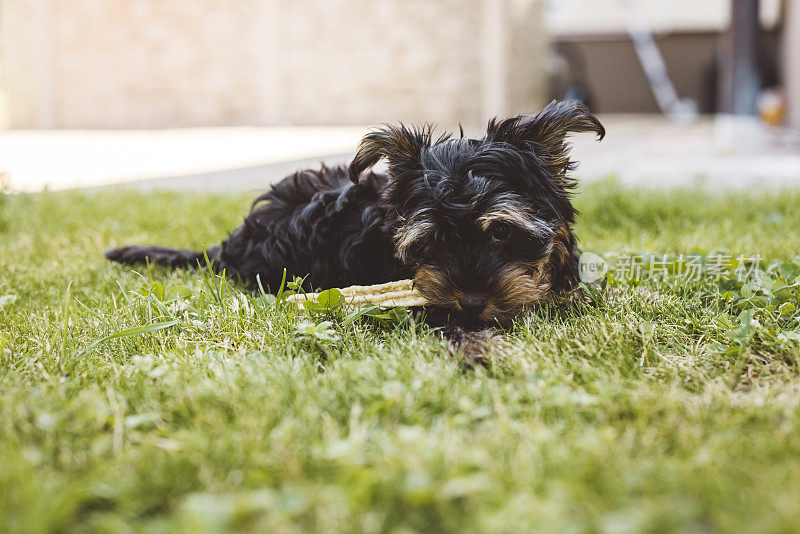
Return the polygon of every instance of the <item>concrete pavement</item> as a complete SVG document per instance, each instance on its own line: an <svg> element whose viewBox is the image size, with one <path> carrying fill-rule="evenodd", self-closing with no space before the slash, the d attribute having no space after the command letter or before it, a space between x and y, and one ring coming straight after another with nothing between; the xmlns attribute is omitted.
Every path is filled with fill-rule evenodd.
<svg viewBox="0 0 800 534"><path fill-rule="evenodd" d="M32 131L10 130L0 131L0 171L6 174L11 188L32 193L46 188L54 190L122 184L136 184L156 180L149 188L161 187L182 189L189 184L191 189L232 190L252 188L251 178L242 181L243 174L235 170L282 164L297 160L316 159L352 151L366 130L361 127L269 128L240 127L129 131L101 131L54 130Z"/></svg>
<svg viewBox="0 0 800 534"><path fill-rule="evenodd" d="M367 127L273 128L246 127L143 131L0 131L0 172L5 172L11 189L30 192L42 190L121 185L142 190L162 189L219 192L262 190L268 185L299 168L318 166L321 160L329 164L346 164ZM715 189L800 187L800 134L786 129L769 129L748 118L706 117L692 123L676 124L660 116L617 116L600 117L607 129L606 139L599 144L588 134L576 136L573 141L575 158L581 162L577 175L586 182L614 175L624 184L652 187L694 185Z"/></svg>

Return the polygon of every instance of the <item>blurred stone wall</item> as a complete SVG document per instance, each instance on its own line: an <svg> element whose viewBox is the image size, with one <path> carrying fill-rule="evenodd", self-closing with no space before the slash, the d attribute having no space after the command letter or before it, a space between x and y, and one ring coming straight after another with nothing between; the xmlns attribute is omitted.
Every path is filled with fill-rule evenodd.
<svg viewBox="0 0 800 534"><path fill-rule="evenodd" d="M450 126L462 121L468 126L484 123L487 115L536 108L544 104L546 41L542 28L540 0L129 0L1 0L0 5L0 40L10 121L13 127L110 128L153 128L221 125L338 124L369 124L398 120L435 122ZM502 21L488 29L483 22L489 9ZM500 90L500 97L488 101L483 95ZM501 47L486 47L487 42L501 43Z"/></svg>

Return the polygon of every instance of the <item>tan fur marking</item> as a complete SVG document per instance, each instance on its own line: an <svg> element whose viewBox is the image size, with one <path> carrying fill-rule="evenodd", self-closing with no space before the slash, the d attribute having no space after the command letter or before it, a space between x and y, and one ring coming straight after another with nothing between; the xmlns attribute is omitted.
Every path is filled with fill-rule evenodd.
<svg viewBox="0 0 800 534"><path fill-rule="evenodd" d="M510 265L504 268L494 289L490 294L487 306L480 318L488 321L497 321L501 323L509 322L516 316L532 306L545 300L550 297L551 281L549 271L544 268L548 258L546 258L532 265Z"/></svg>
<svg viewBox="0 0 800 534"><path fill-rule="evenodd" d="M477 220L484 231L488 230L492 223L500 221L509 223L521 228L530 234L541 237L550 237L554 234L552 230L546 222L534 218L527 209L522 206L514 204L508 204L506 205L496 206L485 213Z"/></svg>
<svg viewBox="0 0 800 534"><path fill-rule="evenodd" d="M428 301L434 305L454 308L458 306L458 300L463 297L463 292L454 287L450 284L442 273L428 266L422 266L417 271L414 277L414 288L418 290Z"/></svg>
<svg viewBox="0 0 800 534"><path fill-rule="evenodd" d="M401 260L406 261L408 248L416 241L428 238L434 229L434 223L428 220L422 220L420 221L412 221L401 227L395 234L396 254Z"/></svg>

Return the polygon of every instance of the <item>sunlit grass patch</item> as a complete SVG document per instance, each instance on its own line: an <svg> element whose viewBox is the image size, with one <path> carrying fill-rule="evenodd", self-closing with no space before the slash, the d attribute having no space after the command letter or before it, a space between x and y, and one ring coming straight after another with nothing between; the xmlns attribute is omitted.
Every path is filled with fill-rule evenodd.
<svg viewBox="0 0 800 534"><path fill-rule="evenodd" d="M734 257L759 254L765 259L759 277L741 283L733 269L715 278L628 281L612 274L593 305L547 306L526 315L507 334L507 347L484 368L469 369L447 358L439 334L408 317L381 321L350 317L347 309L330 306L301 313L277 300L198 271L134 270L105 262L101 251L110 246L142 242L188 247L217 242L242 219L250 197L118 192L0 195L0 530L45 531L57 529L327 531L544 531L793 530L800 519L800 441L797 255L800 250L800 192L758 195L631 191L606 182L589 186L576 198L583 215L577 230L583 248L600 254L680 254L724 249Z"/></svg>

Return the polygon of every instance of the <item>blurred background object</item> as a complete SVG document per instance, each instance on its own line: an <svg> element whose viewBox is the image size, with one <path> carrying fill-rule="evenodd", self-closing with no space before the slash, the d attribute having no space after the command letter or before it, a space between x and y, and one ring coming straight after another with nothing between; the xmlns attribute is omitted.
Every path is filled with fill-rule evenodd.
<svg viewBox="0 0 800 534"><path fill-rule="evenodd" d="M600 114L609 132L607 142L587 157L601 159L616 138L632 145L623 164L598 166L607 172L645 176L644 168L663 175L679 171L652 167L661 154L681 163L700 145L711 158L785 156L786 165L769 170L790 178L800 157L797 136L789 127L800 128L800 0L100 0L0 0L0 121L7 129L0 131L0 172L7 171L12 187L29 190L162 178L177 188L230 181L250 188L315 159L344 163L367 127L384 122L431 122L450 130L463 123L468 133L477 133L489 117L539 109L552 98L578 98ZM732 184L738 176L762 177L763 162L740 163L730 166ZM698 176L714 166L698 163ZM583 167L583 176L593 177L592 166ZM681 174L692 171L679 163Z"/></svg>
<svg viewBox="0 0 800 534"><path fill-rule="evenodd" d="M767 125L772 126L779 126L785 122L787 109L785 96L782 90L778 88L769 88L760 91L757 104L760 119Z"/></svg>
<svg viewBox="0 0 800 534"><path fill-rule="evenodd" d="M591 91L595 110L601 113L654 113L659 111L658 104L638 59L634 45L629 36L630 11L633 7L651 33L679 98L695 100L703 114L725 111L719 101L723 78L734 36L747 57L757 56L759 72L754 72L768 85L776 85L779 75L779 49L784 10L796 0L705 0L701 1L679 0L551 0L545 13L547 27L556 50L568 58L581 58L567 62L568 73L562 76L568 80L578 75ZM733 26L734 14L739 14L740 26L759 29L757 35L748 34Z"/></svg>

